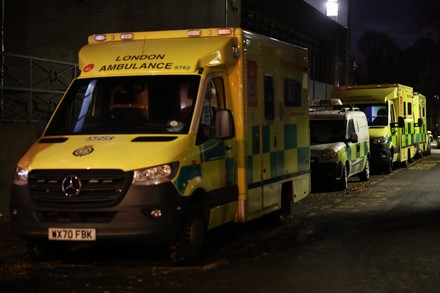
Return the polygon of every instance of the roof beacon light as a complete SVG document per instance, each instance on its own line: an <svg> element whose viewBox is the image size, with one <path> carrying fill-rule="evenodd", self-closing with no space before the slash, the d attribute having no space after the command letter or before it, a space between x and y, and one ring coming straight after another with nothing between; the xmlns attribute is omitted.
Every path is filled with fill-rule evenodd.
<svg viewBox="0 0 440 293"><path fill-rule="evenodd" d="M132 33L121 33L120 37L122 41L123 40L130 40L134 39L134 34Z"/></svg>
<svg viewBox="0 0 440 293"><path fill-rule="evenodd" d="M331 98L333 99L322 99L314 100L312 104L312 107L327 107L340 106L342 105L342 101L339 99Z"/></svg>
<svg viewBox="0 0 440 293"><path fill-rule="evenodd" d="M190 37L198 37L202 35L202 31L200 30L190 30L187 32L187 36Z"/></svg>
<svg viewBox="0 0 440 293"><path fill-rule="evenodd" d="M94 35L94 41L98 42L102 42L107 40L107 35L103 34L97 34L99 35Z"/></svg>
<svg viewBox="0 0 440 293"><path fill-rule="evenodd" d="M217 35L231 35L232 33L232 29L230 28L219 28L217 31Z"/></svg>

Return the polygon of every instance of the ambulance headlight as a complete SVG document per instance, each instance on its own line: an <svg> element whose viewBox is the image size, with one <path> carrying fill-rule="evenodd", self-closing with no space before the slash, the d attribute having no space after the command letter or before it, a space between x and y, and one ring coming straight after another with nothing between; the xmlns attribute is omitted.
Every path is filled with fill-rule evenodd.
<svg viewBox="0 0 440 293"><path fill-rule="evenodd" d="M13 183L16 185L26 185L28 182L28 171L18 166L17 165L16 170L14 176Z"/></svg>
<svg viewBox="0 0 440 293"><path fill-rule="evenodd" d="M388 139L388 137L386 136L382 136L380 137L374 138L373 141L374 144L383 144L387 143Z"/></svg>
<svg viewBox="0 0 440 293"><path fill-rule="evenodd" d="M155 185L166 182L170 181L176 174L178 170L179 163L175 162L175 163L166 164L152 167L143 169L135 170L134 172L132 184L136 185Z"/></svg>
<svg viewBox="0 0 440 293"><path fill-rule="evenodd" d="M327 160L329 160L337 158L338 153L335 150L331 149L327 149L322 152L322 157Z"/></svg>

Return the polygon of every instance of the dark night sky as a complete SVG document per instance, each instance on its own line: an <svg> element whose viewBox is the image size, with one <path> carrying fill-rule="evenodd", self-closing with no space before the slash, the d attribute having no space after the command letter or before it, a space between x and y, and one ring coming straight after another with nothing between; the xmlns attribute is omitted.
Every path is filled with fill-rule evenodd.
<svg viewBox="0 0 440 293"><path fill-rule="evenodd" d="M421 12L421 0L351 0L352 5L351 10L351 47L353 56L358 60L357 46L356 41L366 32L376 31L388 33L398 46L403 49L413 44L413 42L423 36L423 33L414 31L416 24Z"/></svg>

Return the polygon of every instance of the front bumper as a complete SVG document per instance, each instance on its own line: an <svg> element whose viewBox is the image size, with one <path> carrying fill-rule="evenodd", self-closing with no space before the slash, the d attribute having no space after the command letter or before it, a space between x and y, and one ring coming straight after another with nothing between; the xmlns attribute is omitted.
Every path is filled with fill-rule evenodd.
<svg viewBox="0 0 440 293"><path fill-rule="evenodd" d="M136 186L130 185L123 196L111 205L106 204L101 206L94 204L89 209L84 201L79 205L72 201L71 207L64 203L49 202L42 204L32 199L28 186L13 186L10 203L11 220L12 228L16 235L26 240L48 239L48 228L96 228L96 240L111 239L143 239L152 244L170 243L178 237L188 199L180 195L171 182L153 186ZM160 210L161 217L152 217L151 212Z"/></svg>
<svg viewBox="0 0 440 293"><path fill-rule="evenodd" d="M316 160L312 158L311 171L312 183L316 184L320 182L335 182L341 180L343 164L339 160L338 162L324 163L320 163Z"/></svg>
<svg viewBox="0 0 440 293"><path fill-rule="evenodd" d="M371 157L370 161L371 165L371 168L376 169L381 169L387 166L389 162L391 155L391 151L388 144L376 144L370 143L370 151Z"/></svg>

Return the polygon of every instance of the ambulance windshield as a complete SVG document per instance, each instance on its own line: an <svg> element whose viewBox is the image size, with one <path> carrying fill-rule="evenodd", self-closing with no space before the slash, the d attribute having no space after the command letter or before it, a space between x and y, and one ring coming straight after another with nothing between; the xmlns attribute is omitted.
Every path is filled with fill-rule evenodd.
<svg viewBox="0 0 440 293"><path fill-rule="evenodd" d="M74 82L66 94L54 116L45 134L49 136L56 135L107 134L183 134L188 132L192 117L196 97L201 77L195 75L189 76L173 76L144 76L122 77L111 77L92 79L79 79Z"/></svg>
<svg viewBox="0 0 440 293"><path fill-rule="evenodd" d="M367 118L369 127L370 126L377 126L381 127L389 125L388 110L387 105L385 104L359 104L354 106L360 110L364 112Z"/></svg>
<svg viewBox="0 0 440 293"><path fill-rule="evenodd" d="M344 120L340 119L340 120L310 120L310 126L311 144L320 144L340 142L345 140L346 134L346 127L344 123Z"/></svg>

